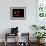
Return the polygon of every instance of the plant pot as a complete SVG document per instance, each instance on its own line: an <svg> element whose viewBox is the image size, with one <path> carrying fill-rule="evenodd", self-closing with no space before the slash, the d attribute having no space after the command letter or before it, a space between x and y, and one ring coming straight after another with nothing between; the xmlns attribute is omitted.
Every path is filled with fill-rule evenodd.
<svg viewBox="0 0 46 46"><path fill-rule="evenodd" d="M37 43L40 43L40 39L37 39Z"/></svg>
<svg viewBox="0 0 46 46"><path fill-rule="evenodd" d="M40 39L37 39L37 46L40 46Z"/></svg>
<svg viewBox="0 0 46 46"><path fill-rule="evenodd" d="M39 39L36 41L40 44L43 43L45 39Z"/></svg>
<svg viewBox="0 0 46 46"><path fill-rule="evenodd" d="M44 40L46 39L40 39L40 43L44 43Z"/></svg>

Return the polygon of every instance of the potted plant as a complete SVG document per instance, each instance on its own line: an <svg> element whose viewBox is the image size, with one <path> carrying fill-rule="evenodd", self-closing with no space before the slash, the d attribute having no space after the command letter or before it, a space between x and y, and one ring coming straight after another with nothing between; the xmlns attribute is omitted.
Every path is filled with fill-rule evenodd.
<svg viewBox="0 0 46 46"><path fill-rule="evenodd" d="M43 36L46 36L46 33L44 32L36 32L33 34L37 39L38 43L42 43L40 41L42 38L46 38Z"/></svg>

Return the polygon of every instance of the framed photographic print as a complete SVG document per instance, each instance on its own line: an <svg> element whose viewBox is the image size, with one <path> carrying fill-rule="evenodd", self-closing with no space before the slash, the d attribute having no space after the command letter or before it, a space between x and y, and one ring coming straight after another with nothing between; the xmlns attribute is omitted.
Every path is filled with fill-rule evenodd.
<svg viewBox="0 0 46 46"><path fill-rule="evenodd" d="M26 8L24 7L11 7L10 10L10 19L13 20L25 20L26 18Z"/></svg>

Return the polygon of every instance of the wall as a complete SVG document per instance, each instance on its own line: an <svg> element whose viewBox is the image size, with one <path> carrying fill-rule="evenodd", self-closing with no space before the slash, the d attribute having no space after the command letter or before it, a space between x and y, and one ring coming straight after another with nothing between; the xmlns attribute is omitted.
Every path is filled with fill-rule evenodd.
<svg viewBox="0 0 46 46"><path fill-rule="evenodd" d="M10 32L10 30L7 30L12 27L17 27L15 26L19 27L19 32L29 32L31 37L32 35L32 31L31 26L32 24L36 24L36 0L0 0L0 34L2 34L6 32ZM10 20L10 7L26 7L26 20Z"/></svg>

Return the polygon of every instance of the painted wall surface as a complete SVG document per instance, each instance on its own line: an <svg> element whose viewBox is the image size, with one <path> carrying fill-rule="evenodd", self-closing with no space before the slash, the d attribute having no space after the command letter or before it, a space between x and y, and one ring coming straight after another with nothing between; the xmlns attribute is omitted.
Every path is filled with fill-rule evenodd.
<svg viewBox="0 0 46 46"><path fill-rule="evenodd" d="M32 31L31 26L32 24L36 24L36 0L0 0L0 34L2 34L6 32L10 32L10 29L8 28L15 27L19 27L19 32L25 32L23 33L29 32L30 33L30 37L32 37ZM10 7L26 7L26 20L10 20ZM1 38L1 37L0 36L0 38Z"/></svg>

